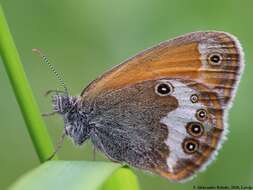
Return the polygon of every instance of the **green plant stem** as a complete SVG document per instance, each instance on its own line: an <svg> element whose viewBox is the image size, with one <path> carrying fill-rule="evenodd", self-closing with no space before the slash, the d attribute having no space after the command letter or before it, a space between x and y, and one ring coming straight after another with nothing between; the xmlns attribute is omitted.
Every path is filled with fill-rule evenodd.
<svg viewBox="0 0 253 190"><path fill-rule="evenodd" d="M28 130L35 148L38 156L41 162L46 161L47 159L52 153L54 151L53 146L46 128L37 105L34 98L33 94L27 79L22 65L16 48L3 12L2 6L0 4L0 56L1 56L7 73L23 116Z"/></svg>

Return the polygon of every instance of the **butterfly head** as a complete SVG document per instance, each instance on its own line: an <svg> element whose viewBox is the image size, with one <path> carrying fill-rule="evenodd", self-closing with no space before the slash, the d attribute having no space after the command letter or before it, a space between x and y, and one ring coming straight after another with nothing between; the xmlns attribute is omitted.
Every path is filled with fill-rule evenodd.
<svg viewBox="0 0 253 190"><path fill-rule="evenodd" d="M61 95L57 94L58 95L53 95L52 100L53 106L53 110L58 113L63 115L74 109L76 105L77 99L77 97L73 97L65 95Z"/></svg>
<svg viewBox="0 0 253 190"><path fill-rule="evenodd" d="M91 128L88 122L87 116L85 112L82 110L83 106L82 102L78 97L63 95L53 95L52 99L53 103L53 110L63 116L65 127L65 133L73 139L74 143L80 145L88 138L89 138L90 130Z"/></svg>

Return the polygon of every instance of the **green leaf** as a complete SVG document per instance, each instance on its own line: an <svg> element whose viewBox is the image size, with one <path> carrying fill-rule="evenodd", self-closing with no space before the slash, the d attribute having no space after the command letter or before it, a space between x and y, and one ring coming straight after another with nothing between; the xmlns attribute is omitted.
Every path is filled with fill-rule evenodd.
<svg viewBox="0 0 253 190"><path fill-rule="evenodd" d="M37 168L20 177L10 188L10 190L51 190L49 189L58 190L99 190L138 190L138 183L135 175L127 168L121 168L121 165L116 163L108 162L82 161L48 161L41 165Z"/></svg>
<svg viewBox="0 0 253 190"><path fill-rule="evenodd" d="M113 175L106 181L105 182L100 190L137 190L139 189L138 181L137 178L132 172L129 168L124 168L124 167L115 171Z"/></svg>

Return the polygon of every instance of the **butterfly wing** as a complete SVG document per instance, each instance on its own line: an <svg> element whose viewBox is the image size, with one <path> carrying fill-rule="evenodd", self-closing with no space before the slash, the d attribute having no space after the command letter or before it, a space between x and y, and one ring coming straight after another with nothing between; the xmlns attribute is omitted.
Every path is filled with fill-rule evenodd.
<svg viewBox="0 0 253 190"><path fill-rule="evenodd" d="M107 154L112 159L126 162L131 165L155 172L169 179L177 181L185 180L204 167L212 159L219 148L226 132L225 117L228 105L232 101L243 67L243 57L239 42L229 34L221 32L196 32L162 43L137 55L109 71L90 84L81 94L83 100L93 102L95 109L92 121L98 130L96 139L101 141L99 148ZM160 83L169 84L170 88L170 93L164 97L155 90Z"/></svg>
<svg viewBox="0 0 253 190"><path fill-rule="evenodd" d="M80 95L88 99L96 96L97 94L121 88L130 84L136 83L147 80L169 77L188 79L195 80L205 84L216 90L224 99L224 103L227 103L232 95L233 89L237 86L236 83L239 79L243 66L243 53L240 45L237 39L233 36L227 33L221 32L195 32L167 41L163 42L158 45L144 51L115 67L102 75L85 88ZM220 59L217 64L213 61L217 55Z"/></svg>

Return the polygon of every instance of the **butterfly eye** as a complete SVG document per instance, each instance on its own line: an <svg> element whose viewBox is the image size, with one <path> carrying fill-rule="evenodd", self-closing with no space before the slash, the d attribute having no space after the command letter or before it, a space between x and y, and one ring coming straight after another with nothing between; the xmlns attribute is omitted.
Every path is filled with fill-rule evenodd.
<svg viewBox="0 0 253 190"><path fill-rule="evenodd" d="M208 62L212 65L220 65L222 61L222 58L220 54L216 53L214 54L210 54L208 58Z"/></svg>
<svg viewBox="0 0 253 190"><path fill-rule="evenodd" d="M157 85L155 90L158 95L163 96L170 94L173 90L173 88L171 84L167 82L168 83L161 83Z"/></svg>
<svg viewBox="0 0 253 190"><path fill-rule="evenodd" d="M204 131L203 125L201 123L197 122L191 122L189 123L188 123L186 127L187 133L194 137L201 137L203 135Z"/></svg>
<svg viewBox="0 0 253 190"><path fill-rule="evenodd" d="M203 121L207 119L207 114L206 110L203 109L199 109L196 113L196 117L199 121Z"/></svg>
<svg viewBox="0 0 253 190"><path fill-rule="evenodd" d="M192 103L197 103L198 101L198 95L194 94L192 95L191 95L190 99Z"/></svg>
<svg viewBox="0 0 253 190"><path fill-rule="evenodd" d="M199 142L197 140L193 139L185 139L182 145L183 147L184 152L188 154L192 154L196 152L198 150L199 146Z"/></svg>

